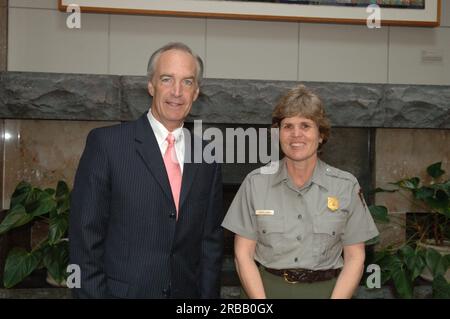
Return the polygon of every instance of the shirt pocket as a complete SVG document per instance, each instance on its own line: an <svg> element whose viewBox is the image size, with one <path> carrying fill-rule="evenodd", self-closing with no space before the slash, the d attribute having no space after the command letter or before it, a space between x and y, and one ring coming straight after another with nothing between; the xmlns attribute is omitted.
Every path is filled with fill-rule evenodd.
<svg viewBox="0 0 450 319"><path fill-rule="evenodd" d="M335 258L334 254L338 251L340 251L341 241L341 236L344 232L346 220L343 216L335 216L331 219L319 218L315 219L313 225L313 256L316 261L318 266L321 264L325 264L331 259Z"/></svg>
<svg viewBox="0 0 450 319"><path fill-rule="evenodd" d="M272 216L257 216L257 222L258 240L257 251L258 255L263 258L265 262L270 262L275 260L277 256L282 253L283 243L283 239L285 235L285 229L284 219L280 218L275 218Z"/></svg>

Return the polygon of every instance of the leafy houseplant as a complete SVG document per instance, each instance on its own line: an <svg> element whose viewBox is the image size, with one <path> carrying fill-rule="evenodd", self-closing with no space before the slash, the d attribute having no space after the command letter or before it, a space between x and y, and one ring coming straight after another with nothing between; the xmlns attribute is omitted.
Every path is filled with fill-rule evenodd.
<svg viewBox="0 0 450 319"><path fill-rule="evenodd" d="M390 246L376 254L375 261L380 265L382 272L382 283L392 279L397 292L402 298L412 298L414 286L417 278L425 272L430 274L429 279L432 280L433 296L443 298L450 298L450 286L448 280L450 261L450 254L440 253L444 247L450 248L450 180L442 180L445 173L441 167L442 163L438 162L429 166L426 170L432 182L425 183L418 177L406 178L390 184L396 187L392 190L377 188L375 192L398 192L403 195L410 192L413 206L428 214L427 219L415 219L409 226L407 223L407 241L399 247ZM376 206L373 210L386 221L389 221L387 214L387 208L383 206Z"/></svg>
<svg viewBox="0 0 450 319"><path fill-rule="evenodd" d="M412 204L423 212L430 213L430 218L423 223L416 221L411 225L413 236L409 239L410 241L427 242L431 241L434 245L439 246L447 245L450 238L450 180L441 180L445 172L441 167L442 162L438 162L429 166L426 171L431 178L431 182L426 184L422 182L419 177L414 177L401 180L391 184L396 186L396 189L389 190L378 188L376 192L400 192L403 196L405 192L412 194Z"/></svg>
<svg viewBox="0 0 450 319"><path fill-rule="evenodd" d="M70 207L70 192L66 183L62 181L58 181L56 189L48 188L44 190L33 186L26 182L20 182L17 186L12 196L11 201L10 208L0 226L0 235L20 226L40 220L48 224L48 232L45 238L29 251L22 248L14 248L10 250L6 260L4 272L4 287L10 288L16 285L28 276L36 269L45 267L52 278L58 283L63 283L67 276L66 269L68 262L68 242L65 237L67 232Z"/></svg>

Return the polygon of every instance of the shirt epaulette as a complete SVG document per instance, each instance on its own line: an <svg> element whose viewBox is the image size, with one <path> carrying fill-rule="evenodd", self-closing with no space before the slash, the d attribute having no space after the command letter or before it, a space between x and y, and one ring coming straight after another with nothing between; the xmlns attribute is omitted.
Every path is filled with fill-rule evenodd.
<svg viewBox="0 0 450 319"><path fill-rule="evenodd" d="M271 162L269 162L269 163L265 165L255 169L249 173L248 173L247 177L251 177L257 175L272 175L269 173L263 173L263 169L269 169L270 166L274 164ZM274 163L278 166L276 166L276 171L272 173L278 173L278 172L280 168L278 165L282 165L282 163L283 162L279 161Z"/></svg>
<svg viewBox="0 0 450 319"><path fill-rule="evenodd" d="M254 177L252 176L260 175L262 174L261 170L261 166L260 168L255 169L252 171L248 173L246 177L249 178Z"/></svg>
<svg viewBox="0 0 450 319"><path fill-rule="evenodd" d="M337 168L327 165L325 172L326 175L334 177L351 181L352 183L356 183L357 181L356 177L352 174L346 171L341 170Z"/></svg>

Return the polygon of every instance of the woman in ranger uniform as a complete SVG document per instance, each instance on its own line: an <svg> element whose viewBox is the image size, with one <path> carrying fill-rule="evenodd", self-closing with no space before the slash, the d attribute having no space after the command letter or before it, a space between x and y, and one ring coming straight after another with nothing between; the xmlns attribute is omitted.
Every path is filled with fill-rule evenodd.
<svg viewBox="0 0 450 319"><path fill-rule="evenodd" d="M235 197L221 226L235 233L235 258L236 266L245 294L250 298L351 298L360 281L363 272L365 255L365 241L378 235L378 231L363 199L358 181L352 174L330 166L318 159L318 151L328 140L330 133L330 125L320 98L300 84L282 97L272 113L272 127L279 128L280 144L284 157L279 163L277 172L269 174L260 168L248 174Z"/></svg>

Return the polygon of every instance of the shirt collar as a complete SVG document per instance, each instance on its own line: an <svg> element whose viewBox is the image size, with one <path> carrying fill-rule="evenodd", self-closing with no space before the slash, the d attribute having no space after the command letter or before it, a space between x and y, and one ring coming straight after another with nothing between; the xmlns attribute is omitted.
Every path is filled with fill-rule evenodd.
<svg viewBox="0 0 450 319"><path fill-rule="evenodd" d="M325 172L327 165L319 159L318 159L311 178L310 181L328 190L328 186L326 182ZM278 171L274 175L272 182L272 186L275 186L280 183L284 181L288 180L289 176L287 170L285 158L279 161L279 167ZM308 181L305 185L309 184Z"/></svg>
<svg viewBox="0 0 450 319"><path fill-rule="evenodd" d="M280 183L288 179L288 175L287 171L285 158L284 158L279 161L279 167L277 171L276 173L275 171L272 181L272 186L275 186Z"/></svg>
<svg viewBox="0 0 450 319"><path fill-rule="evenodd" d="M326 183L327 179L325 175L327 167L327 165L319 159L318 158L311 180L314 183L328 190L330 186Z"/></svg>
<svg viewBox="0 0 450 319"><path fill-rule="evenodd" d="M154 133L159 145L160 145L165 142L169 132L165 126L155 118L151 112L151 108L148 112L147 116ZM175 139L175 143L179 142L183 136L183 124L182 126L178 128L171 132L173 135Z"/></svg>

